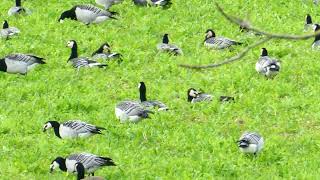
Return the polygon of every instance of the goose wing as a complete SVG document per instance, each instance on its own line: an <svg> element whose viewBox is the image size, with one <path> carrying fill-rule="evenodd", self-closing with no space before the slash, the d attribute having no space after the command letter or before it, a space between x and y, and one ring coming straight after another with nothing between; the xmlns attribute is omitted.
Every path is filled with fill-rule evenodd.
<svg viewBox="0 0 320 180"><path fill-rule="evenodd" d="M124 112L129 116L140 116L144 114L146 110L144 108L140 103L132 101L123 101L116 105L116 108L120 109Z"/></svg>
<svg viewBox="0 0 320 180"><path fill-rule="evenodd" d="M96 133L100 134L101 133L100 130L105 128L103 128L97 127L93 125L89 124L86 123L78 120L72 120L68 121L64 123L63 122L63 126L68 127L72 129L78 133L88 133L88 132L92 133Z"/></svg>
<svg viewBox="0 0 320 180"><path fill-rule="evenodd" d="M258 144L262 138L259 134L254 132L253 133L249 133L247 132L243 134L240 138L240 140L246 140L250 143L248 144Z"/></svg>
<svg viewBox="0 0 320 180"><path fill-rule="evenodd" d="M26 54L21 54L17 53L19 54L11 54L6 56L5 58L6 60L15 61L23 62L27 63L28 66L34 64L45 64L45 61L44 63L43 58L38 57L34 55Z"/></svg>

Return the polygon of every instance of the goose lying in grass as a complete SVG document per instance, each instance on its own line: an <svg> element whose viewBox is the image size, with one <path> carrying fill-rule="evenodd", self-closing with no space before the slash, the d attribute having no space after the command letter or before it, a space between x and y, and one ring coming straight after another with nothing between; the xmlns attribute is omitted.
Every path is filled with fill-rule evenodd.
<svg viewBox="0 0 320 180"><path fill-rule="evenodd" d="M58 21L62 23L64 19L68 18L79 21L87 25L91 24L92 23L100 23L108 19L114 19L116 18L112 16L117 13L113 12L110 12L99 8L89 4L85 4L87 5L77 5L73 7L69 10L63 12L60 17Z"/></svg>
<svg viewBox="0 0 320 180"><path fill-rule="evenodd" d="M319 49L320 45L320 34L318 35L316 35L313 43L312 46L313 49ZM319 32L320 28L320 25L319 24L315 24L314 27L314 31L315 33Z"/></svg>
<svg viewBox="0 0 320 180"><path fill-rule="evenodd" d="M87 176L89 177L85 178L85 168L81 162L77 162L75 165L75 167L77 174L77 180L105 180L105 178L98 176Z"/></svg>
<svg viewBox="0 0 320 180"><path fill-rule="evenodd" d="M147 110L139 103L135 101L122 101L115 106L115 112L117 119L119 119L121 123L127 122L127 121L135 123L139 122L142 119L147 118L149 117L148 113L154 113L151 111Z"/></svg>
<svg viewBox="0 0 320 180"><path fill-rule="evenodd" d="M261 55L257 63L256 62L256 67L255 67L257 72L263 75L268 78L272 78L276 76L279 73L280 69L280 63L278 60L270 58L268 55L268 52L266 48L262 48Z"/></svg>
<svg viewBox="0 0 320 180"><path fill-rule="evenodd" d="M253 132L245 132L240 138L237 142L238 144L238 146L242 152L246 153L250 153L255 155L261 151L263 147L264 143L264 140L262 136L257 133Z"/></svg>
<svg viewBox="0 0 320 180"><path fill-rule="evenodd" d="M49 121L44 124L43 128L43 132L51 128L53 128L56 136L62 139L71 138L78 138L78 137L82 138L86 138L92 136L96 134L102 134L101 131L106 129L101 127L96 126L77 120L71 120L66 122L65 122L62 124L56 121Z"/></svg>
<svg viewBox="0 0 320 180"><path fill-rule="evenodd" d="M121 59L122 55L119 53L113 53L111 52L111 48L109 44L107 43L105 43L101 45L98 50L97 50L92 54L92 58L95 60L101 59L106 60L114 60L114 59L118 60L118 63L122 62L122 57Z"/></svg>
<svg viewBox="0 0 320 180"><path fill-rule="evenodd" d="M0 36L3 38L7 39L12 36L16 35L20 33L20 30L18 28L14 27L9 27L9 25L7 21L5 20L3 23L3 29L0 30Z"/></svg>
<svg viewBox="0 0 320 180"><path fill-rule="evenodd" d="M206 32L206 36L204 41L204 45L209 48L216 49L221 49L230 48L232 46L237 45L241 45L242 43L223 37L216 37L216 35L214 31L212 29L208 29Z"/></svg>
<svg viewBox="0 0 320 180"><path fill-rule="evenodd" d="M162 43L161 43L157 45L157 49L161 52L167 52L174 55L182 55L183 53L181 49L177 46L173 44L169 44L169 41L168 34L164 34L163 38Z"/></svg>
<svg viewBox="0 0 320 180"><path fill-rule="evenodd" d="M134 4L140 6L159 6L164 8L168 8L170 7L172 3L171 4L171 0L133 0Z"/></svg>
<svg viewBox="0 0 320 180"><path fill-rule="evenodd" d="M187 92L188 100L187 98L188 102L195 103L205 101L212 101L213 97L212 95L203 93L198 91L197 90L193 88L189 88ZM220 96L220 102L228 102L233 101L234 103L234 97L226 96Z"/></svg>
<svg viewBox="0 0 320 180"><path fill-rule="evenodd" d="M99 169L105 166L116 166L116 165L111 158L99 156L93 154L87 153L82 153L78 154L73 154L69 156L66 158L58 157L51 162L50 169L51 174L56 168L58 168L63 171L66 171L70 173L76 172L76 169L75 164L79 162L84 166L85 171L89 174L94 175L94 172Z"/></svg>
<svg viewBox="0 0 320 180"><path fill-rule="evenodd" d="M145 107L149 109L152 108L158 108L158 111L167 110L168 110L168 107L163 103L159 101L157 101L147 100L146 95L146 87L144 82L140 82L139 85L140 98L141 104Z"/></svg>
<svg viewBox="0 0 320 180"><path fill-rule="evenodd" d="M306 17L304 27L304 32L305 32L309 31L314 30L314 25L312 21L311 15L309 14L307 14Z"/></svg>
<svg viewBox="0 0 320 180"><path fill-rule="evenodd" d="M21 6L21 0L17 0L15 1L16 5L15 6L9 9L8 14L10 16L22 14L20 15L30 15L31 13L32 12L28 9Z"/></svg>
<svg viewBox="0 0 320 180"><path fill-rule="evenodd" d="M0 71L6 72L9 73L26 75L28 71L29 71L39 64L45 64L44 60L43 58L28 54L24 54L18 53L16 54L11 54L6 56L2 59L0 59Z"/></svg>
<svg viewBox="0 0 320 180"><path fill-rule="evenodd" d="M112 6L123 2L123 0L95 0L95 1L98 5L105 6L103 7L107 10Z"/></svg>
<svg viewBox="0 0 320 180"><path fill-rule="evenodd" d="M71 54L68 60L68 62L71 62L73 67L78 69L78 72L81 67L91 68L93 67L97 67L101 68L107 66L106 64L102 64L96 61L90 60L89 58L85 57L78 57L78 53L77 48L78 48L77 44L75 40L71 40L67 42L67 47L71 48Z"/></svg>

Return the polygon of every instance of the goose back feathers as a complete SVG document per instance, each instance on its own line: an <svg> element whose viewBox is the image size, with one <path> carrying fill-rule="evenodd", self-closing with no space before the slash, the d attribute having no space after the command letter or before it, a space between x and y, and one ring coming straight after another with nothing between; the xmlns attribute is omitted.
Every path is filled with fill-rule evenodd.
<svg viewBox="0 0 320 180"><path fill-rule="evenodd" d="M223 49L228 48L234 45L241 45L242 43L223 37L216 37L216 35L214 31L210 29L209 28L206 32L206 36L204 41L204 45L209 48L216 49Z"/></svg>
<svg viewBox="0 0 320 180"><path fill-rule="evenodd" d="M135 123L140 121L142 119L147 118L149 117L148 113L152 113L151 111L144 109L144 108L140 103L133 101L122 101L115 106L115 112L117 119L119 119L121 123L127 122L127 121Z"/></svg>
<svg viewBox="0 0 320 180"><path fill-rule="evenodd" d="M262 136L255 132L245 132L240 138L238 142L238 146L242 152L246 153L250 153L255 154L259 152L260 152L263 147L264 143L264 140Z"/></svg>
<svg viewBox="0 0 320 180"><path fill-rule="evenodd" d="M8 11L8 15L10 16L22 14L20 15L30 15L31 13L31 11L27 8L22 7L21 2L21 0L16 0L15 2L15 6L9 9Z"/></svg>
<svg viewBox="0 0 320 180"><path fill-rule="evenodd" d="M169 44L169 39L168 34L164 34L163 38L162 43L158 44L157 47L158 51L162 52L166 52L174 55L182 55L183 53L181 49L177 46L173 44Z"/></svg>
<svg viewBox="0 0 320 180"><path fill-rule="evenodd" d="M144 82L140 82L139 85L140 98L141 104L145 107L149 109L154 108L158 108L158 111L167 110L168 110L168 107L163 103L159 101L151 100L152 101L148 100L147 101L146 94L146 87Z"/></svg>
<svg viewBox="0 0 320 180"><path fill-rule="evenodd" d="M280 69L280 63L278 60L270 58L266 49L267 48L262 48L261 55L257 63L256 64L256 71L261 74L267 77L268 78L272 78L276 76L279 73Z"/></svg>

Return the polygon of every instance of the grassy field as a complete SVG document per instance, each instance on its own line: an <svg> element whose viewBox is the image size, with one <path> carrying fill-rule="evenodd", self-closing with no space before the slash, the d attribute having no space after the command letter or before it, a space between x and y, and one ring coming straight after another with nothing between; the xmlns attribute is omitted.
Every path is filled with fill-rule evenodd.
<svg viewBox="0 0 320 180"><path fill-rule="evenodd" d="M233 51L211 51L203 47L204 33L209 28L215 29L217 35L225 36L249 44L260 39L239 32L239 28L225 20L214 7L213 0L174 0L170 9L136 7L129 0L111 9L119 13L119 20L111 20L99 25L86 26L76 21L66 21L62 24L57 22L60 13L76 4L94 2L94 0L63 0L49 1L30 0L23 2L24 6L33 10L33 15L25 17L7 17L7 10L14 4L13 0L1 2L0 13L1 20L8 19L9 24L22 30L20 35L8 41L0 40L0 57L14 52L31 53L46 58L47 64L37 68L25 76L0 73L0 179L75 179L73 175L67 175L59 170L49 174L49 165L56 156L65 156L77 152L88 152L111 157L123 171L117 167L103 168L95 174L111 179L271 179L285 178L310 179L319 178L320 134L319 78L320 74L319 52L311 50L312 40L300 41L273 40L252 51L239 62L212 70L197 71L184 69L176 65L181 63L202 64L217 62L234 55L245 46L238 47ZM304 19L307 12L312 15L315 22L320 22L319 7L313 6L312 1L262 0L248 1L219 0L220 4L228 12L237 16L250 19L253 24L268 31L281 33L302 34ZM136 124L120 124L114 114L114 107L117 102L127 99L138 99L138 84L141 80L147 84L147 97L165 102L172 110L167 112L154 114L151 118ZM66 42L71 39L77 40L81 56L88 56L105 41L109 42L115 51L124 54L123 64L111 63L107 69L82 69L78 77L74 69L66 63L71 51L65 47ZM65 121L71 119L78 119L107 128L104 135L87 139L71 140L61 140L54 136L53 131L42 133L42 125L49 120ZM282 63L281 73L273 80L267 80L256 73L254 66L259 56L261 47L266 47L269 51L270 56L281 59ZM241 154L235 142L244 131L256 131L265 137L265 147L257 158ZM156 44L160 42L164 33L168 33L172 42L180 46L184 52L184 56L176 57L157 53ZM187 90L190 86L215 95L215 100L210 103L191 104L186 101ZM218 102L218 95L227 95L236 97L236 103L222 104Z"/></svg>

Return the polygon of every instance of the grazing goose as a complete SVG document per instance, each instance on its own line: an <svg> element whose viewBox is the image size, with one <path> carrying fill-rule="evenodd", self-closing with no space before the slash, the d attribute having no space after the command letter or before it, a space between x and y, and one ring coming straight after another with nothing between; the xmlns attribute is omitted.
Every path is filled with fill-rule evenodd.
<svg viewBox="0 0 320 180"><path fill-rule="evenodd" d="M111 53L111 48L109 44L107 43L105 43L101 45L98 50L97 50L92 54L92 58L95 60L101 59L106 60L110 60L117 59L119 63L120 62L122 61L122 55L119 53Z"/></svg>
<svg viewBox="0 0 320 180"><path fill-rule="evenodd" d="M81 162L77 162L75 165L75 167L77 174L77 180L105 180L105 178L98 176L87 176L89 177L85 178L85 169L82 163Z"/></svg>
<svg viewBox="0 0 320 180"><path fill-rule="evenodd" d="M266 48L262 48L261 55L257 63L255 68L257 72L263 75L268 78L272 78L276 76L279 73L280 69L280 63L278 60L270 58L268 55L268 52Z"/></svg>
<svg viewBox="0 0 320 180"><path fill-rule="evenodd" d="M15 6L9 9L8 14L9 16L16 15L20 14L27 15L31 14L31 11L28 9L21 6L21 0L17 0L15 1L16 5Z"/></svg>
<svg viewBox="0 0 320 180"><path fill-rule="evenodd" d="M107 66L106 64L102 64L96 61L93 61L86 57L78 57L78 53L77 48L78 48L77 44L75 40L71 40L67 42L67 47L71 48L71 54L68 60L68 62L71 62L73 67L78 69L78 72L81 67L89 67L87 68L95 67L99 67L101 68Z"/></svg>
<svg viewBox="0 0 320 180"><path fill-rule="evenodd" d="M69 18L73 20L77 20L84 23L84 24L88 25L92 23L100 23L108 19L117 19L112 16L117 13L113 12L110 12L99 8L89 4L85 4L87 5L77 5L70 9L71 10L64 11L61 15L59 19L59 22L63 22L64 19Z"/></svg>
<svg viewBox="0 0 320 180"><path fill-rule="evenodd" d="M216 49L222 49L229 48L234 45L240 45L243 43L237 42L234 40L229 39L224 37L216 37L215 33L212 29L208 29L206 32L206 36L204 41L204 45L209 48Z"/></svg>
<svg viewBox="0 0 320 180"><path fill-rule="evenodd" d="M116 166L116 165L111 158L98 156L93 154L87 153L81 153L79 154L73 154L69 156L66 158L58 157L52 161L51 165L50 166L50 172L52 173L55 169L59 167L60 170L65 171L72 173L76 172L75 165L78 162L82 163L86 172L89 174L94 175L94 172L99 169L105 166Z"/></svg>
<svg viewBox="0 0 320 180"><path fill-rule="evenodd" d="M168 107L163 103L159 101L153 101L147 100L146 95L146 87L144 82L140 82L139 84L140 100L142 105L147 108L153 108L157 107L158 109L158 111L167 110L168 110Z"/></svg>
<svg viewBox="0 0 320 180"><path fill-rule="evenodd" d="M0 34L1 37L4 38L8 39L8 38L17 34L21 32L20 31L18 28L14 27L9 27L9 25L7 21L5 20L3 23L3 29L1 29Z"/></svg>
<svg viewBox="0 0 320 180"><path fill-rule="evenodd" d="M174 55L182 55L183 53L181 49L177 46L173 44L169 44L169 41L168 34L164 34L162 43L161 43L157 45L157 49L161 52L167 52Z"/></svg>
<svg viewBox="0 0 320 180"><path fill-rule="evenodd" d="M29 70L33 69L36 65L41 64L45 64L44 59L36 56L27 54L22 54L19 53L15 54L11 54L6 56L2 59L0 59L0 71L16 74L21 74L26 75Z"/></svg>
<svg viewBox="0 0 320 180"><path fill-rule="evenodd" d="M255 155L261 151L263 147L264 143L264 140L262 136L257 133L253 132L245 132L240 138L238 142L237 140L238 146L242 152L246 153L250 153Z"/></svg>
<svg viewBox="0 0 320 180"><path fill-rule="evenodd" d="M66 122L65 122L62 124L56 121L49 121L44 124L43 128L43 132L51 128L53 128L56 136L62 139L69 138L78 138L76 137L84 138L89 137L96 134L102 134L101 131L101 130L105 130L105 128L99 127L89 124L86 123L79 120L70 120Z"/></svg>
<svg viewBox="0 0 320 180"><path fill-rule="evenodd" d="M187 93L188 95L188 102L194 103L198 102L207 101L212 101L212 95L207 94L199 92L193 88L189 88Z"/></svg>
<svg viewBox="0 0 320 180"><path fill-rule="evenodd" d="M152 113L154 112L144 109L144 108L140 103L133 101L122 101L115 106L115 112L117 119L119 119L121 123L124 123L128 121L131 122L135 123L140 121L140 120L144 118L149 118L148 113Z"/></svg>
<svg viewBox="0 0 320 180"><path fill-rule="evenodd" d="M159 6L164 8L168 8L170 7L172 3L171 4L171 0L133 0L134 4L140 6Z"/></svg>
<svg viewBox="0 0 320 180"><path fill-rule="evenodd" d="M304 32L306 32L314 29L314 25L312 21L312 19L310 15L311 14L307 14L306 16L304 28Z"/></svg>
<svg viewBox="0 0 320 180"><path fill-rule="evenodd" d="M99 5L104 6L107 11L112 5L118 4L123 2L123 0L95 0L95 2Z"/></svg>
<svg viewBox="0 0 320 180"><path fill-rule="evenodd" d="M320 34L318 35L316 35L314 41L312 45L312 48L317 49L319 49L320 45ZM320 25L318 24L313 25L315 26L315 31L314 29L315 33L319 32L320 28Z"/></svg>

